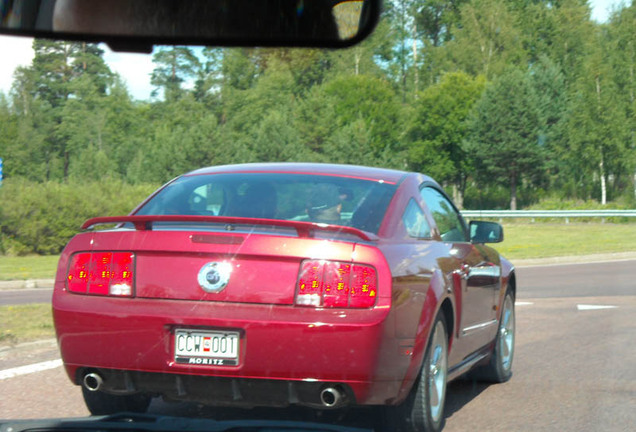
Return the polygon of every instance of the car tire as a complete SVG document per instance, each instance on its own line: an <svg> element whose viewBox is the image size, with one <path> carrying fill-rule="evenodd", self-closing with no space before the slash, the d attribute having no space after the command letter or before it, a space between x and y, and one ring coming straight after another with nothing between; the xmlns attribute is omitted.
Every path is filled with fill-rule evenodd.
<svg viewBox="0 0 636 432"><path fill-rule="evenodd" d="M444 409L446 394L448 370L448 334L446 322L441 311L434 322L427 346L420 375L406 400L401 405L394 407L387 407L387 411L384 417L385 430L405 432L437 432L441 430L445 420Z"/></svg>
<svg viewBox="0 0 636 432"><path fill-rule="evenodd" d="M489 363L477 369L469 375L477 380L495 383L502 383L508 381L512 375L512 364L514 356L515 332L515 318L514 295L512 290L508 287L502 306L502 310L495 343Z"/></svg>
<svg viewBox="0 0 636 432"><path fill-rule="evenodd" d="M91 391L82 386L82 393L86 406L92 415L108 415L123 412L145 413L149 406L152 398L148 395L142 393L129 395L114 395L98 391Z"/></svg>

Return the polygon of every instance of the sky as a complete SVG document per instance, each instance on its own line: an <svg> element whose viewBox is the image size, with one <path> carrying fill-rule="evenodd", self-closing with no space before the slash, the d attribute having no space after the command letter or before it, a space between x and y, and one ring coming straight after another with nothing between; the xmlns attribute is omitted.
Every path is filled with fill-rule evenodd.
<svg viewBox="0 0 636 432"><path fill-rule="evenodd" d="M105 45L101 45L105 52L104 58L111 69L120 74L126 83L133 98L140 100L146 100L150 98L150 94L153 89L150 83L150 75L153 69L152 54L113 53ZM11 87L13 73L17 66L28 66L32 59L33 55L31 38L0 36L0 78L0 92L8 94ZM592 10L592 18L598 22L605 22L611 10L625 1L621 0L589 0Z"/></svg>

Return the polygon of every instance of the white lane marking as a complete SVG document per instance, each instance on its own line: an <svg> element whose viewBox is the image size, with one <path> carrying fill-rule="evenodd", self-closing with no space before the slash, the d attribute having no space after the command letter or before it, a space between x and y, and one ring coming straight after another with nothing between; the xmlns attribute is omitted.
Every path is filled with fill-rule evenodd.
<svg viewBox="0 0 636 432"><path fill-rule="evenodd" d="M55 360L47 361L39 363L28 365L7 369L0 371L0 380L7 379L22 375L53 369L59 367L63 364L61 359L57 359Z"/></svg>
<svg viewBox="0 0 636 432"><path fill-rule="evenodd" d="M516 301L515 304L515 306L526 306L535 304L533 302L521 301Z"/></svg>
<svg viewBox="0 0 636 432"><path fill-rule="evenodd" d="M619 306L607 305L592 305L578 304L577 306L577 310L582 311L596 310L613 309L617 308Z"/></svg>

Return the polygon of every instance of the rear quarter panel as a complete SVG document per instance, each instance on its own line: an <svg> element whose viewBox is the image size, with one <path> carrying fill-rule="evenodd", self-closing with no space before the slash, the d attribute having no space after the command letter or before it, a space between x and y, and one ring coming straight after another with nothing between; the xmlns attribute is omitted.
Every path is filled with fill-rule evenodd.
<svg viewBox="0 0 636 432"><path fill-rule="evenodd" d="M396 193L380 231L380 235L383 239L378 246L385 256L392 271L392 306L389 319L395 324L394 344L400 354L397 361L385 367L394 369L396 379L403 380L398 396L393 403L402 401L408 394L419 373L433 321L436 317L443 300L448 298L454 306L453 294L454 288L452 274L456 265L449 255L450 249L448 245L438 241L410 238L406 232L402 219L404 210L411 199L419 203L419 184L426 179L414 173L406 179ZM428 223L433 226L432 220Z"/></svg>

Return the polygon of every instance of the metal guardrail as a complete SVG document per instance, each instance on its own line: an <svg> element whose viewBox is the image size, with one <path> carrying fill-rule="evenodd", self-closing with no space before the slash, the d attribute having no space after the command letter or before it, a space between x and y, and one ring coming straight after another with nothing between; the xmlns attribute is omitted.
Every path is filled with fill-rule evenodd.
<svg viewBox="0 0 636 432"><path fill-rule="evenodd" d="M471 218L492 218L496 219L509 218L565 218L567 223L570 218L598 218L621 217L636 217L636 209L632 210L539 210L465 210L461 212L464 217Z"/></svg>

